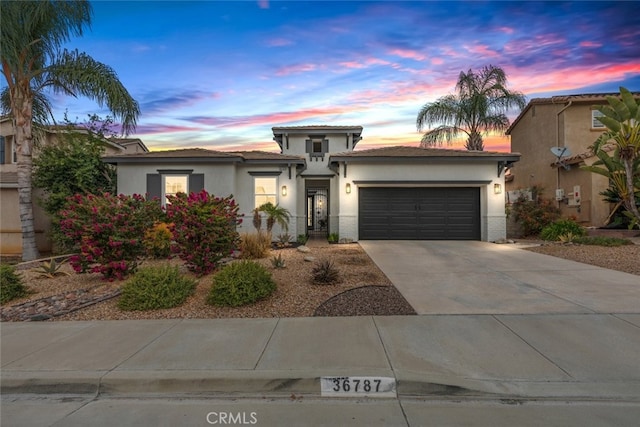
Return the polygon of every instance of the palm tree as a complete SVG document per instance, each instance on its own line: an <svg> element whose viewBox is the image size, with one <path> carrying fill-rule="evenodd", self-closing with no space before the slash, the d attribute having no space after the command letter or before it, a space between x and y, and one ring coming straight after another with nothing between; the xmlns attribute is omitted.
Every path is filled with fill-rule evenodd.
<svg viewBox="0 0 640 427"><path fill-rule="evenodd" d="M638 168L637 160L640 159L640 100L636 100L635 96L626 88L620 86L620 98L611 96L606 97L609 105L595 107L604 115L597 119L608 129L596 140L591 148L596 153L600 152L604 144L611 143L616 147L614 157L622 164L624 172L614 184L618 187L623 204L626 209L635 219L636 223L640 225L640 211L636 203L636 194L640 189L637 182ZM591 172L597 172L591 168ZM599 155L600 160L604 159Z"/></svg>
<svg viewBox="0 0 640 427"><path fill-rule="evenodd" d="M509 91L506 87L507 79L504 71L500 68L490 65L483 68L477 73L470 69L467 73L461 72L456 87L458 94L445 96L432 103L428 103L423 106L418 114L416 122L418 132L434 124L439 126L429 130L423 135L420 146L425 147L441 145L444 140L449 144L461 134L467 134L466 149L482 151L484 147L482 135L494 131L506 131L509 126L509 121L506 114L512 107L524 108L526 104L525 96L521 92Z"/></svg>
<svg viewBox="0 0 640 427"><path fill-rule="evenodd" d="M1 95L2 109L12 115L14 128L17 159L19 205L23 246L22 260L32 260L38 257L34 229L32 195L32 151L34 144L34 123L45 123L52 117L50 104L44 91L49 88L54 92L73 96L82 95L96 100L100 106L106 105L116 118L122 120L122 131L126 134L133 130L140 112L137 102L132 98L111 68L95 60L85 53L76 51L60 50L61 46L73 36L81 36L84 28L90 26L92 9L88 1L10 1L2 3L2 14L0 59L3 74L8 84Z"/></svg>
<svg viewBox="0 0 640 427"><path fill-rule="evenodd" d="M288 231L288 223L290 219L290 213L287 209L282 207L278 204L274 205L270 202L267 202L259 207L258 210L267 214L267 219L266 223L267 227L267 232L270 233L275 223L277 223L286 231Z"/></svg>

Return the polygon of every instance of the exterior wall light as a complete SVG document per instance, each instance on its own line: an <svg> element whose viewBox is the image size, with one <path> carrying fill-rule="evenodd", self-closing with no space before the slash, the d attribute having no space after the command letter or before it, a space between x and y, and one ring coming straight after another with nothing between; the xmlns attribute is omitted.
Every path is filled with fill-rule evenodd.
<svg viewBox="0 0 640 427"><path fill-rule="evenodd" d="M287 194L287 187L288 186L284 185L283 184L281 192L282 196L286 196Z"/></svg>
<svg viewBox="0 0 640 427"><path fill-rule="evenodd" d="M501 184L497 183L495 183L494 186L494 194L500 194L502 193L502 189Z"/></svg>
<svg viewBox="0 0 640 427"><path fill-rule="evenodd" d="M349 194L351 193L351 185L352 184L348 183L346 185L346 193Z"/></svg>

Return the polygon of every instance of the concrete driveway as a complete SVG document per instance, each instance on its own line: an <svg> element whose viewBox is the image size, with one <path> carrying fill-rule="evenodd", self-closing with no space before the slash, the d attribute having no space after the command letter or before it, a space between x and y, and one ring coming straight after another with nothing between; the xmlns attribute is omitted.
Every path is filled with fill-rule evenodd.
<svg viewBox="0 0 640 427"><path fill-rule="evenodd" d="M622 313L640 313L640 276L620 272L527 251L515 245L499 244L475 241L359 241L361 246L392 282L419 314L533 314Z"/></svg>

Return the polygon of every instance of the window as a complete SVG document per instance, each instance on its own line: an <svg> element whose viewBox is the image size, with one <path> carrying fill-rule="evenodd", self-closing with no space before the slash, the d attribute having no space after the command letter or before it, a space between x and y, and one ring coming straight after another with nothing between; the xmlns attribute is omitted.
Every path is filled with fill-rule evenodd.
<svg viewBox="0 0 640 427"><path fill-rule="evenodd" d="M597 110L591 110L592 119L592 123L591 127L594 129L604 129L605 127L598 119L598 117L602 117L605 115L604 114Z"/></svg>
<svg viewBox="0 0 640 427"><path fill-rule="evenodd" d="M275 205L277 202L277 178L273 177L254 177L254 188L255 208L257 208L265 203L270 202Z"/></svg>
<svg viewBox="0 0 640 427"><path fill-rule="evenodd" d="M0 164L8 164L17 163L17 154L15 146L13 143L13 136L0 136Z"/></svg>
<svg viewBox="0 0 640 427"><path fill-rule="evenodd" d="M323 158L328 151L328 141L324 135L315 135L306 140L306 152L309 154L310 158Z"/></svg>
<svg viewBox="0 0 640 427"><path fill-rule="evenodd" d="M163 193L162 199L165 205L169 203L167 196L172 195L179 193L188 193L188 175L162 175L163 183L162 187Z"/></svg>
<svg viewBox="0 0 640 427"><path fill-rule="evenodd" d="M318 140L314 140L313 142L312 140L312 152L315 153L322 153L322 141Z"/></svg>

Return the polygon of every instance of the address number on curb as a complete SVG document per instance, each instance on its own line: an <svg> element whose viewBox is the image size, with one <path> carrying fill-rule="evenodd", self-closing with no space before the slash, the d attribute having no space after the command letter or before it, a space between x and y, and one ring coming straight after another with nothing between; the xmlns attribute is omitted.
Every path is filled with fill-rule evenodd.
<svg viewBox="0 0 640 427"><path fill-rule="evenodd" d="M328 396L356 397L361 396L390 397L396 397L396 383L395 378L387 377L355 377L321 377L321 396Z"/></svg>

